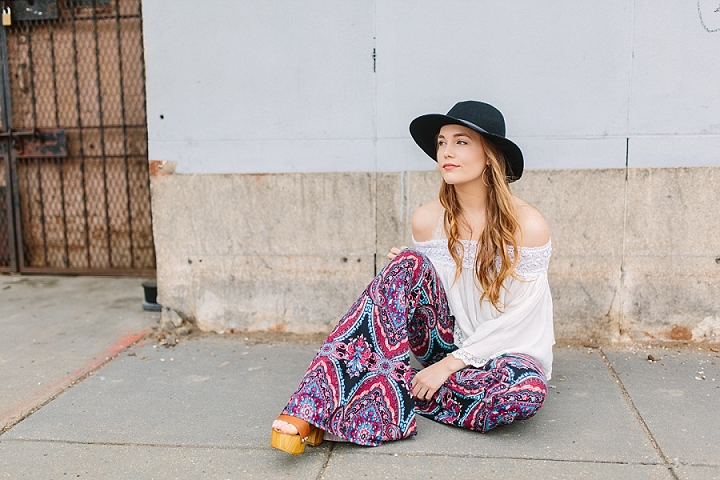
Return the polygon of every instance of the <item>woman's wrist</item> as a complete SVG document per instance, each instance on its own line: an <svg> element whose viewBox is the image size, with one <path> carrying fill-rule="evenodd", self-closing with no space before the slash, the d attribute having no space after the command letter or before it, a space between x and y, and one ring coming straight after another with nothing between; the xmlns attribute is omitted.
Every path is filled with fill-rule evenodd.
<svg viewBox="0 0 720 480"><path fill-rule="evenodd" d="M467 364L458 358L452 355L453 354L449 354L439 363L443 363L445 368L449 371L450 374L454 373L468 366Z"/></svg>

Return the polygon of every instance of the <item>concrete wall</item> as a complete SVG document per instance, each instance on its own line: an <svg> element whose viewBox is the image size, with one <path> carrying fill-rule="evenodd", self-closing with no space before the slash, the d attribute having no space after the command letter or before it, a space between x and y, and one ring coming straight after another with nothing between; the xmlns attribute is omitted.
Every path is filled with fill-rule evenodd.
<svg viewBox="0 0 720 480"><path fill-rule="evenodd" d="M528 172L513 189L545 214L552 228L555 252L550 274L560 338L666 336L675 325L675 335L685 335L706 316L720 315L718 178L720 153L720 19L716 1L588 0L535 1L465 0L377 0L284 2L211 0L200 6L189 0L154 0L143 5L150 160L176 162L177 174L156 176L151 180L160 301L166 306L164 321L195 320L205 330L241 329L310 332L328 330L382 266L389 247L409 243L409 218L414 208L436 196L438 182L433 163L412 143L407 130L411 118L429 112L445 112L458 100L477 99L496 104L508 119L508 135L524 150Z"/></svg>
<svg viewBox="0 0 720 480"><path fill-rule="evenodd" d="M364 173L333 174L227 175L175 175L154 177L151 185L156 237L157 273L160 303L166 307L164 314L191 319L204 330L225 330L229 329L290 331L304 333L325 331L334 319L353 302L375 270L375 187L372 174Z"/></svg>
<svg viewBox="0 0 720 480"><path fill-rule="evenodd" d="M171 321L174 313L197 322L203 330L272 330L308 333L328 331L386 262L385 255L391 246L410 245L409 214L418 206L437 196L438 176L437 172L407 172L403 173L339 173L244 175L176 175L153 177L152 186L161 303L168 308L163 315ZM674 325L688 333L706 317L720 313L720 249L717 242L720 219L719 167L655 169L606 170L530 170L512 189L544 212L552 230L554 250L550 270L558 337L572 339L601 338L669 338Z"/></svg>

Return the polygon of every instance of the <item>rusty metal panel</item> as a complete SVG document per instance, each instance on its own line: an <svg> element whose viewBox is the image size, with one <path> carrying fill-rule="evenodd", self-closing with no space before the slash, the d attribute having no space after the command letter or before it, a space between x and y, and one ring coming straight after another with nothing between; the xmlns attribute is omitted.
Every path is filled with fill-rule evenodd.
<svg viewBox="0 0 720 480"><path fill-rule="evenodd" d="M17 222L21 227L18 245L21 270L27 272L102 274L126 275L130 272L152 272L156 266L152 228L147 151L147 124L145 106L145 71L143 50L141 6L139 0L59 0L56 21L15 22L7 30L8 69L10 84L12 130L0 134L12 138L14 164L16 183Z"/></svg>
<svg viewBox="0 0 720 480"><path fill-rule="evenodd" d="M6 132L0 133L0 138L6 137L12 139L12 146L18 158L26 158L33 157L42 158L63 157L67 156L67 145L65 133L62 129L44 129L31 132Z"/></svg>

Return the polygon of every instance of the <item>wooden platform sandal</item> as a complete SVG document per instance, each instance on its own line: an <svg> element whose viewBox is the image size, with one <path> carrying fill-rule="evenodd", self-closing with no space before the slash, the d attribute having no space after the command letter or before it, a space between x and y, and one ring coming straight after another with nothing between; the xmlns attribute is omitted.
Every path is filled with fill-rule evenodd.
<svg viewBox="0 0 720 480"><path fill-rule="evenodd" d="M296 427L299 433L294 435L279 432L273 429L271 435L270 445L275 448L294 455L298 455L303 453L306 443L312 446L316 446L322 444L324 431L316 427L301 419L288 415L282 414L275 420L281 420Z"/></svg>

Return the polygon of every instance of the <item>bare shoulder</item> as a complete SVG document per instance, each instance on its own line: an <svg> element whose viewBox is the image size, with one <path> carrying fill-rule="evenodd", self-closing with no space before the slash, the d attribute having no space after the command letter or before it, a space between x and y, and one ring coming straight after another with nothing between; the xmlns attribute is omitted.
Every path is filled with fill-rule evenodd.
<svg viewBox="0 0 720 480"><path fill-rule="evenodd" d="M426 241L431 239L433 232L440 216L444 213L444 209L438 200L436 199L418 208L413 214L411 223L412 225L412 234L415 240L420 241Z"/></svg>
<svg viewBox="0 0 720 480"><path fill-rule="evenodd" d="M515 197L519 223L522 234L522 246L531 247L538 247L546 245L550 239L550 230L542 214L535 208L517 197Z"/></svg>

